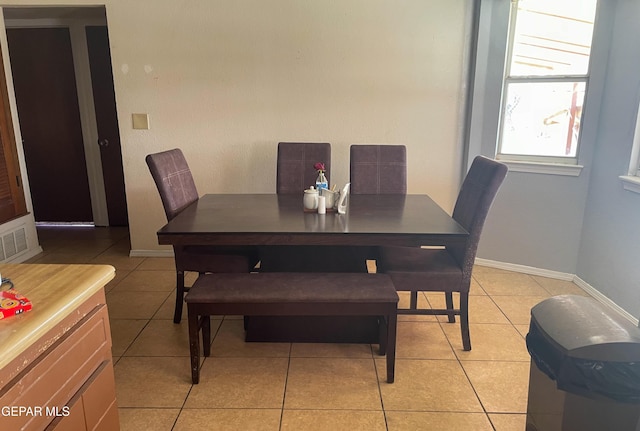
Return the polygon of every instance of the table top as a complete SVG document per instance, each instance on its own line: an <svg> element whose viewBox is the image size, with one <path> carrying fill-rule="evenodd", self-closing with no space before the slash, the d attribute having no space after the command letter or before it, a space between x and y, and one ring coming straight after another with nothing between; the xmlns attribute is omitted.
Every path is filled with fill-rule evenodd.
<svg viewBox="0 0 640 431"><path fill-rule="evenodd" d="M324 215L304 212L301 195L251 194L207 194L189 206L158 231L159 244L186 245L382 245L442 245L465 241L469 233L427 195L350 195L347 214L328 213Z"/></svg>

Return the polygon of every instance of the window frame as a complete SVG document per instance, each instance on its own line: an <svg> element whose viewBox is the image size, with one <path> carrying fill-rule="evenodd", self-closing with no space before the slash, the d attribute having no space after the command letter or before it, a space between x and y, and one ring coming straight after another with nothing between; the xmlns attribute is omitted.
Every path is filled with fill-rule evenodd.
<svg viewBox="0 0 640 431"><path fill-rule="evenodd" d="M596 0L596 13L594 17L594 29L591 35L591 45L589 51L589 61L586 73L578 75L563 75L541 76L534 75L522 76L510 76L516 33L515 29L518 12L518 0L511 0L510 5L506 52L502 82L497 133L496 152L496 159L522 167L526 163L534 166L532 173L536 170L535 166L546 166L550 168L542 173L558 173L562 175L579 175L581 167L578 163L583 136L582 125L576 144L576 156L560 156L512 154L502 151L503 141L503 130L505 118L505 110L508 86L514 83L543 83L564 82L579 83L584 82L585 87L583 105L584 109L581 116L581 120L585 118L586 107L589 94L589 87L592 68L592 60L595 31L595 24L597 20L601 0ZM569 168L569 174L563 171L555 172L552 165L576 166L576 170Z"/></svg>
<svg viewBox="0 0 640 431"><path fill-rule="evenodd" d="M630 160L629 168L627 174L619 177L622 182L624 189L633 192L640 193L640 100L638 101L638 111L636 115L635 130L634 130Z"/></svg>

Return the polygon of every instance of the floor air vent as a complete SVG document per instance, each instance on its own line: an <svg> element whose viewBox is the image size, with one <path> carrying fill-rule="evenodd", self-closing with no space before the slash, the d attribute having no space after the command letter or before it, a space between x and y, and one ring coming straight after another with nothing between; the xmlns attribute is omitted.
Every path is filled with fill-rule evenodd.
<svg viewBox="0 0 640 431"><path fill-rule="evenodd" d="M2 234L0 244L0 261L5 261L27 249L27 242L25 228L20 228L14 231Z"/></svg>

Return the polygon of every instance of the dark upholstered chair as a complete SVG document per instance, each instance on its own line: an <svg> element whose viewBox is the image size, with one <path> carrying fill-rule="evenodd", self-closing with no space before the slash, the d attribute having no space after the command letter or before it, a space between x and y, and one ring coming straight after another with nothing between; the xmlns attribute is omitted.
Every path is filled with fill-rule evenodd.
<svg viewBox="0 0 640 431"><path fill-rule="evenodd" d="M278 146L276 180L276 192L279 194L299 194L302 196L303 190L315 185L318 173L314 168L314 165L319 162L324 163L326 168L325 177L330 181L331 157L331 147L329 143L306 143L280 142Z"/></svg>
<svg viewBox="0 0 640 431"><path fill-rule="evenodd" d="M470 233L465 243L440 249L431 249L400 247L383 247L379 249L378 271L389 274L397 291L411 291L410 309L398 309L398 314L414 314L447 315L450 322L455 322L455 314L460 316L463 350L471 350L468 311L469 291L473 266L482 229L487 215L495 196L507 173L506 165L479 155L474 160L460 190L453 212L453 218ZM446 309L417 309L417 294L421 291L445 292ZM453 302L453 292L459 292L459 308L455 310Z"/></svg>
<svg viewBox="0 0 640 431"><path fill-rule="evenodd" d="M407 180L406 147L402 145L351 145L350 150L350 178L352 194L406 194L407 188Z"/></svg>
<svg viewBox="0 0 640 431"><path fill-rule="evenodd" d="M261 272L314 272L318 271L331 272L366 272L366 261L358 259L349 252L344 252L340 247L324 246L265 246L261 249ZM302 211L303 190L315 184L318 174L313 165L323 161L326 169L325 175L330 182L331 156L331 147L329 143L313 143L279 142L278 147L276 177L276 193L281 194L296 194L300 196L300 206Z"/></svg>
<svg viewBox="0 0 640 431"><path fill-rule="evenodd" d="M176 301L174 317L174 322L179 323L181 319L184 293L189 288L185 286L185 271L191 271L200 273L249 272L258 262L257 251L247 248L200 246L174 246L175 263L177 276L176 289ZM159 192L168 222L177 215L186 207L199 199L198 193L190 169L180 148L149 155L145 159Z"/></svg>

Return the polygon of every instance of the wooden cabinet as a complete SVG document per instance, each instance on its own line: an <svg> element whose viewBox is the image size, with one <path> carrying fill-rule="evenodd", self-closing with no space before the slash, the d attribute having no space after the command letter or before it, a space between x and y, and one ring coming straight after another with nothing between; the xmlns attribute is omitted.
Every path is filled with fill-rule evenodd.
<svg viewBox="0 0 640 431"><path fill-rule="evenodd" d="M103 286L113 277L113 268L108 266L72 265L2 265L0 269L4 277L12 278L17 290L32 301L34 310L0 323L0 343L6 343L14 357L0 353L0 430L106 430L111 431L119 429L111 348L110 328ZM41 277L34 276L29 270L38 272ZM13 343L19 343L19 349L14 349Z"/></svg>

